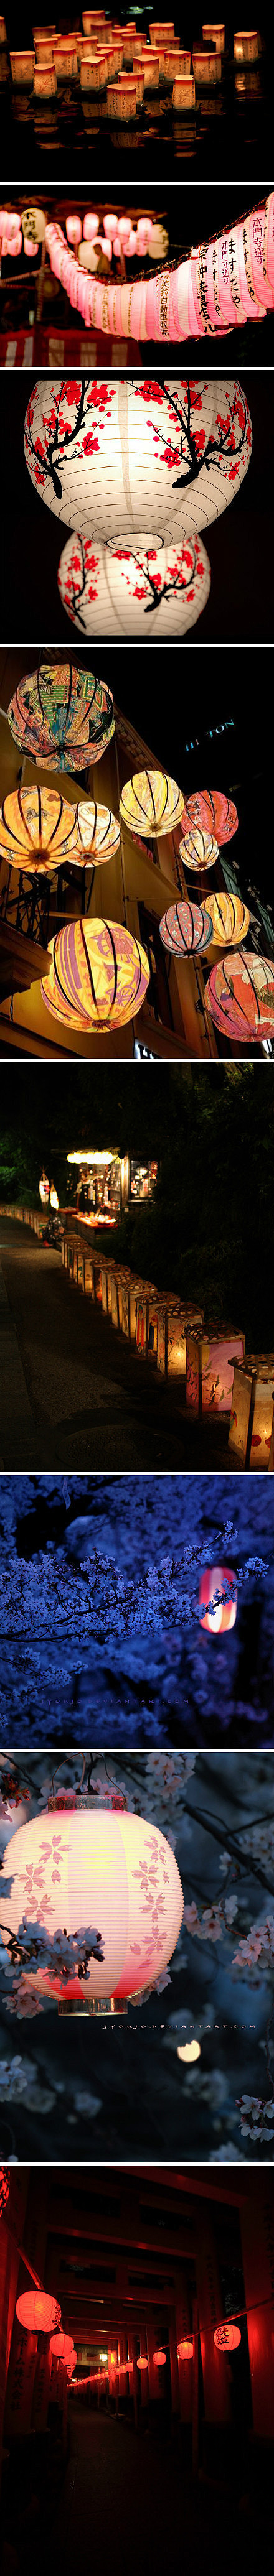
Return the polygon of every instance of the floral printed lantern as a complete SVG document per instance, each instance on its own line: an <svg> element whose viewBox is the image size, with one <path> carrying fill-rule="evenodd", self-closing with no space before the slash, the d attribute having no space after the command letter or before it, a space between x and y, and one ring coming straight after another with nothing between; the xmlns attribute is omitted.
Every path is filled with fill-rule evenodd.
<svg viewBox="0 0 274 2576"><path fill-rule="evenodd" d="M43 872L51 877L74 853L77 830L75 811L59 794L45 788L30 787L13 793L6 797L0 810L0 856L7 859L10 866L29 874Z"/></svg>
<svg viewBox="0 0 274 2576"><path fill-rule="evenodd" d="M186 831L184 837L179 845L180 855L185 867L198 874L215 865L218 857L218 843L211 833L204 832L195 824L194 828Z"/></svg>
<svg viewBox="0 0 274 2576"><path fill-rule="evenodd" d="M240 2329L231 2322L228 2321L215 2329L214 2334L214 2343L218 2351L222 2353L230 2352L235 2349L240 2345L241 2339Z"/></svg>
<svg viewBox="0 0 274 2576"><path fill-rule="evenodd" d="M151 770L144 770L134 774L124 785L120 800L120 812L122 820L130 832L138 831L139 835L147 840L175 830L177 823L181 821L184 805L184 798L176 783L167 773Z"/></svg>
<svg viewBox="0 0 274 2576"><path fill-rule="evenodd" d="M212 936L212 918L205 908L196 904L181 901L169 908L160 921L160 934L164 947L172 953L177 960L194 953L198 954L207 948Z"/></svg>
<svg viewBox="0 0 274 2576"><path fill-rule="evenodd" d="M108 807L89 800L77 803L76 816L79 863L84 864L88 862L93 866L103 864L116 854L120 844L120 831L119 820Z"/></svg>
<svg viewBox="0 0 274 2576"><path fill-rule="evenodd" d="M233 1571L227 1566L206 1567L200 1578L199 1587L199 1604L203 1612L200 1622L201 1627L214 1635L227 1631L233 1628L236 1622L237 1612L237 1590L235 1590L234 1599L224 1601L220 1599L213 1608L214 1595L221 1594L225 1586L234 1582Z"/></svg>
<svg viewBox="0 0 274 2576"><path fill-rule="evenodd" d="M103 1030L113 1026L124 1026L142 1006L149 981L149 966L146 952L139 942L122 925L99 919L86 917L67 924L49 944L52 960L49 976L40 984L43 1000L50 1012L73 1028L89 1032Z"/></svg>
<svg viewBox="0 0 274 2576"><path fill-rule="evenodd" d="M62 602L71 620L82 635L95 636L107 631L109 637L124 634L150 636L182 636L198 619L204 610L209 593L211 576L209 560L200 537L189 538L185 544L166 545L163 539L150 545L116 541L103 545L79 534L69 537L63 549L58 569L58 585Z"/></svg>
<svg viewBox="0 0 274 2576"><path fill-rule="evenodd" d="M215 941L222 946L226 943L237 946L239 941L246 937L250 922L250 913L240 897L222 891L211 898L212 932Z"/></svg>
<svg viewBox="0 0 274 2576"><path fill-rule="evenodd" d="M250 417L244 392L235 380L155 376L108 378L103 381L91 374L71 380L65 377L40 379L32 391L25 418L24 449L27 467L39 495L67 526L104 543L111 540L150 545L156 533L169 544L176 537L180 542L207 528L230 503L248 467L252 437Z"/></svg>
<svg viewBox="0 0 274 2576"><path fill-rule="evenodd" d="M36 2332L49 2333L54 2326L58 2326L61 2316L61 2308L54 2298L48 2295L42 2290L34 2290L21 2294L16 2303L16 2313L19 2323L29 2332Z"/></svg>
<svg viewBox="0 0 274 2576"><path fill-rule="evenodd" d="M82 670L69 660L61 663L41 659L39 667L22 678L8 709L8 719L12 734L21 751L29 753L35 761L50 769L78 770L100 759L114 734L113 700L110 692L90 671Z"/></svg>
<svg viewBox="0 0 274 2576"><path fill-rule="evenodd" d="M272 962L256 953L234 949L221 958L212 970L205 988L205 1006L214 1023L232 1043L246 1045L258 1043L265 1037L274 1038L274 970Z"/></svg>
<svg viewBox="0 0 274 2576"><path fill-rule="evenodd" d="M44 1950L27 1978L30 1989L70 2001L96 2000L127 1997L142 1990L162 1973L177 1943L183 1914L183 1893L175 1856L161 1831L132 1812L83 1808L80 1800L76 1809L48 1812L20 1828L4 1856L12 1882L10 1896L3 1898L2 1915L4 1944L12 1932L17 1938L23 1915L41 1929ZM87 1972L84 1985L78 1973L77 1940L86 1935ZM64 1923L73 1955L66 1977L65 1948ZM50 2328L60 2321L54 2302L48 2301ZM100 1928L89 1932L90 1922Z"/></svg>
<svg viewBox="0 0 274 2576"><path fill-rule="evenodd" d="M214 792L206 791L198 791L190 796L187 800L185 806L183 829L183 834L188 833L189 829L198 829L206 833L212 833L219 846L224 845L235 833L238 827L238 819L236 807L231 800L218 790Z"/></svg>

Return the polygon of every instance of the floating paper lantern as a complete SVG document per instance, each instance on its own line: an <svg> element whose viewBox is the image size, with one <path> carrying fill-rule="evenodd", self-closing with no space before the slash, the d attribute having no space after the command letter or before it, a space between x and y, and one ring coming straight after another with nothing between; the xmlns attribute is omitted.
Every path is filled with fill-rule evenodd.
<svg viewBox="0 0 274 2576"><path fill-rule="evenodd" d="M177 2356L179 2361L193 2361L193 2337L186 2337L181 2340L177 2346Z"/></svg>
<svg viewBox="0 0 274 2576"><path fill-rule="evenodd" d="M85 800L77 805L75 818L78 844L77 856L81 864L88 862L93 866L102 864L116 854L120 844L120 829L119 820L106 805L98 805L93 801Z"/></svg>
<svg viewBox="0 0 274 2576"><path fill-rule="evenodd" d="M135 377L107 378L102 384L97 376L66 378L51 379L49 416L48 378L41 378L33 389L25 418L24 449L28 471L41 496L66 525L92 537L133 542L135 532L142 545L148 546L156 533L170 543L177 536L182 540L204 529L229 505L248 467L251 447L251 423L245 395L235 380Z"/></svg>
<svg viewBox="0 0 274 2576"><path fill-rule="evenodd" d="M93 539L74 535L69 538L63 550L58 570L58 584L62 601L72 621L82 634L93 637L107 631L109 635L142 634L145 640L151 635L180 636L194 624L204 609L210 588L210 564L199 536L188 540L184 547L151 546L146 549L113 544L96 548Z"/></svg>
<svg viewBox="0 0 274 2576"><path fill-rule="evenodd" d="M198 791L186 799L183 827L183 834L188 833L189 828L199 829L207 834L212 833L218 845L224 845L235 833L238 827L238 819L236 807L229 798L219 791Z"/></svg>
<svg viewBox="0 0 274 2576"><path fill-rule="evenodd" d="M230 945L237 945L247 934L250 922L250 913L240 897L225 893L223 890L211 898L212 932L215 941L222 946L226 941Z"/></svg>
<svg viewBox="0 0 274 2576"><path fill-rule="evenodd" d="M214 2332L214 2343L218 2351L225 2353L235 2349L240 2345L241 2337L240 2329L236 2327L232 2322L227 2322L217 2327Z"/></svg>
<svg viewBox="0 0 274 2576"><path fill-rule="evenodd" d="M22 678L8 709L8 719L13 737L23 752L28 751L36 762L47 768L78 770L101 758L114 733L113 699L109 690L89 671L81 670L70 661L52 663L44 659L37 669Z"/></svg>
<svg viewBox="0 0 274 2576"><path fill-rule="evenodd" d="M232 1569L227 1566L215 1566L206 1568L200 1577L199 1588L199 1604L203 1609L204 1614L201 1618L200 1623L201 1627L214 1635L226 1632L235 1626L237 1614L237 1589L233 1600L221 1601L213 1608L214 1595L223 1591L225 1585L235 1582Z"/></svg>
<svg viewBox="0 0 274 2576"><path fill-rule="evenodd" d="M90 1033L116 1026L124 1026L142 1006L149 982L149 965L146 951L124 926L106 920L85 918L68 923L48 945L52 958L50 973L41 985L43 1000L50 1012L73 1028Z"/></svg>
<svg viewBox="0 0 274 2576"><path fill-rule="evenodd" d="M120 812L122 820L130 832L137 830L141 837L148 839L173 831L181 820L184 806L184 798L177 784L168 774L153 770L143 770L134 774L124 785L120 800Z"/></svg>
<svg viewBox="0 0 274 2576"><path fill-rule="evenodd" d="M252 952L233 950L219 960L212 970L205 988L205 1006L214 1023L231 1042L246 1045L260 1042L265 1037L274 1038L274 967L271 960Z"/></svg>
<svg viewBox="0 0 274 2576"><path fill-rule="evenodd" d="M203 906L181 901L169 908L160 921L160 935L165 948L178 958L200 953L208 947L212 934L212 922L209 914Z"/></svg>
<svg viewBox="0 0 274 2576"><path fill-rule="evenodd" d="M59 794L44 788L29 787L12 793L5 798L0 809L0 856L8 860L9 865L30 874L42 872L51 876L74 852L74 845L78 837L75 810Z"/></svg>
<svg viewBox="0 0 274 2576"><path fill-rule="evenodd" d="M49 2333L53 2327L58 2326L61 2316L61 2308L54 2298L48 2295L42 2290L34 2290L21 2294L16 2303L16 2315L20 2324L29 2332L38 2332ZM15 1839L19 1841L20 1834Z"/></svg>
<svg viewBox="0 0 274 2576"><path fill-rule="evenodd" d="M214 865L218 857L218 843L211 833L203 832L195 825L194 829L186 832L179 846L180 852L184 866L197 873L202 872Z"/></svg>
<svg viewBox="0 0 274 2576"><path fill-rule="evenodd" d="M55 1808L20 1828L4 1856L12 1882L10 1896L2 1899L3 1940L18 1933L23 1914L35 1905L35 1922L44 1922L46 1905L47 1932L53 1940L64 1923L70 1937L92 1925L100 1927L93 1937L102 1949L102 1958L90 1957L84 1991L86 1999L124 1998L142 1990L161 1974L178 1940L183 1911L183 1894L177 1864L171 1847L156 1826L133 1813L83 1808L80 1803L76 1809L63 1812ZM83 1982L78 1978L76 1953L75 1969L66 1982L61 1960L57 1979L49 1968L38 1967L34 1990L69 2000L83 2000ZM61 2319L55 2301L47 2300L50 2329Z"/></svg>

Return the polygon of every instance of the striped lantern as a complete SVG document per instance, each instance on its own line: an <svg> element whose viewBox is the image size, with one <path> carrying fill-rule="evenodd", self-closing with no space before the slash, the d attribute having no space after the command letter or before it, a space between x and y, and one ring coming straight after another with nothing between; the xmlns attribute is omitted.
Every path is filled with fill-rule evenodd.
<svg viewBox="0 0 274 2576"><path fill-rule="evenodd" d="M59 2303L50 2295L37 2288L20 2295L16 2303L16 2315L20 2324L24 2327L27 2332L41 2333L50 2333L51 2328L58 2327L61 2317L61 2309Z"/></svg>
<svg viewBox="0 0 274 2576"><path fill-rule="evenodd" d="M94 801L86 800L77 804L76 811L78 849L76 854L82 864L90 862L93 866L104 863L117 853L120 843L120 827L118 818L112 813L111 809Z"/></svg>
<svg viewBox="0 0 274 2576"><path fill-rule="evenodd" d="M120 800L120 812L122 820L130 832L138 830L138 834L146 839L157 837L162 834L171 832L181 820L184 808L184 798L177 784L168 774L153 770L144 770L134 774L124 785Z"/></svg>
<svg viewBox="0 0 274 2576"><path fill-rule="evenodd" d="M97 541L110 542L153 544L156 535L169 545L205 531L231 503L249 466L252 432L245 392L236 379L171 375L124 375L99 378L93 371L85 375L50 377L50 400L48 378L41 377L33 387L25 418L24 447L26 465L39 496L69 529ZM147 302L147 326L149 338L149 300ZM123 94L117 81L117 101ZM83 275L77 263L77 281Z"/></svg>
<svg viewBox="0 0 274 2576"><path fill-rule="evenodd" d="M212 923L211 916L203 906L182 901L169 908L160 921L160 934L164 947L178 959L194 953L199 954L208 947L212 934Z"/></svg>
<svg viewBox="0 0 274 2576"><path fill-rule="evenodd" d="M211 897L212 934L215 941L222 946L226 943L237 946L240 941L246 937L250 922L250 912L240 897L222 891Z"/></svg>
<svg viewBox="0 0 274 2576"><path fill-rule="evenodd" d="M274 1038L274 967L271 961L252 952L232 950L215 964L205 988L205 1006L214 1023L233 1044L241 1043L245 1046L262 1041L263 1037Z"/></svg>
<svg viewBox="0 0 274 2576"><path fill-rule="evenodd" d="M42 658L38 668L21 679L8 709L8 720L12 734L22 753L28 752L36 762L47 768L76 771L100 759L114 734L113 698L109 690L87 669L82 670L70 660L55 662Z"/></svg>
<svg viewBox="0 0 274 2576"><path fill-rule="evenodd" d="M78 835L75 809L60 794L46 788L30 787L13 792L5 798L0 809L0 857L6 859L11 867L32 875L40 872L51 877L70 857L74 858Z"/></svg>
<svg viewBox="0 0 274 2576"><path fill-rule="evenodd" d="M190 828L198 828L206 833L212 834L219 845L224 845L235 833L238 827L238 817L235 805L227 796L218 791L198 791L194 793L186 800L184 814L183 835L187 834Z"/></svg>
<svg viewBox="0 0 274 2576"><path fill-rule="evenodd" d="M17 1936L24 1911L28 1919L35 1901L35 1921L46 1926L51 1941L57 1944L52 1963L38 1964L34 1991L69 2001L120 1999L142 1992L161 1975L177 1944L183 1915L184 1898L178 1867L172 1848L159 1828L133 1812L110 1812L97 1804L83 1809L80 1799L75 1809L41 1814L16 1831L5 1855L12 1890L1 1906L4 1945L12 1932ZM94 1925L100 1927L92 1936L95 1949L89 1951L85 1984L78 1973L77 1949L68 1980L61 1959L58 1964L58 1929L65 1924L71 1940ZM50 2318L51 2329L60 2321L60 2310ZM31 1966L26 1979L32 1993Z"/></svg>
<svg viewBox="0 0 274 2576"><path fill-rule="evenodd" d="M137 939L131 936L124 926L101 919L80 919L65 925L49 945L52 960L49 975L41 984L41 994L49 1012L68 1026L89 1033L125 1025L142 1006L149 982L148 955Z"/></svg>
<svg viewBox="0 0 274 2576"><path fill-rule="evenodd" d="M214 865L218 857L218 843L211 833L201 830L196 824L193 829L189 829L179 845L180 854L184 866L196 873L203 872Z"/></svg>

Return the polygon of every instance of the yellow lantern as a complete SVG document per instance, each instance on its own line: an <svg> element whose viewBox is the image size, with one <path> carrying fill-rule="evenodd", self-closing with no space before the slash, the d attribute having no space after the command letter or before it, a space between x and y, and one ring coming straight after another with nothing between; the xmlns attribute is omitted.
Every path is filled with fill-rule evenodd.
<svg viewBox="0 0 274 2576"><path fill-rule="evenodd" d="M49 945L52 961L49 974L41 983L42 998L50 1012L73 1028L89 1032L125 1025L141 1007L149 982L149 965L146 951L124 926L100 919L84 917L66 924Z"/></svg>
<svg viewBox="0 0 274 2576"><path fill-rule="evenodd" d="M15 791L5 798L0 809L0 857L6 859L11 867L32 874L42 873L51 876L74 854L74 846L78 839L75 808L65 801L59 792L30 785L27 789Z"/></svg>
<svg viewBox="0 0 274 2576"><path fill-rule="evenodd" d="M210 898L210 905L212 924L212 936L217 943L222 946L226 943L237 946L246 937L250 922L250 913L241 898L221 890Z"/></svg>
<svg viewBox="0 0 274 2576"><path fill-rule="evenodd" d="M153 770L142 770L125 783L120 800L120 812L122 820L130 832L136 832L147 839L157 837L161 834L171 832L181 820L184 809L184 798L177 784L168 774Z"/></svg>
<svg viewBox="0 0 274 2576"><path fill-rule="evenodd" d="M196 827L189 831L179 844L181 860L186 868L199 873L213 866L218 858L218 844L216 838L211 834Z"/></svg>
<svg viewBox="0 0 274 2576"><path fill-rule="evenodd" d="M108 807L86 799L76 806L77 833L79 849L79 864L82 859L82 864L89 861L92 865L101 864L117 853L120 843L120 829L119 820Z"/></svg>

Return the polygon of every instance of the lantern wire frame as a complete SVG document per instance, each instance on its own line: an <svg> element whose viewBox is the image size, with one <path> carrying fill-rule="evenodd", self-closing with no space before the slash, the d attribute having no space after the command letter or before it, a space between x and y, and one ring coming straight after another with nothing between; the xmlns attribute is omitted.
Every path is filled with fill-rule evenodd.
<svg viewBox="0 0 274 2576"><path fill-rule="evenodd" d="M194 954L198 955L208 948L212 937L212 922L211 915L205 907L182 900L167 909L160 921L160 935L164 948L173 956L177 963L186 960Z"/></svg>
<svg viewBox="0 0 274 2576"><path fill-rule="evenodd" d="M51 1013L76 1029L87 1031L102 1030L111 1026L124 1026L141 1007L149 984L149 964L147 953L139 941L128 932L125 926L92 916L91 920L81 918L68 924L50 941L51 965L49 974L41 983L42 998Z"/></svg>
<svg viewBox="0 0 274 2576"><path fill-rule="evenodd" d="M175 829L177 824L181 821L184 809L184 797L176 782L166 773L152 769L135 772L124 785L120 799L120 816L130 833L137 830L140 836L146 838L156 838Z"/></svg>

